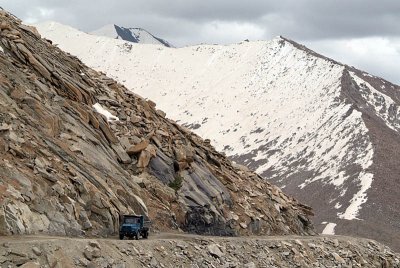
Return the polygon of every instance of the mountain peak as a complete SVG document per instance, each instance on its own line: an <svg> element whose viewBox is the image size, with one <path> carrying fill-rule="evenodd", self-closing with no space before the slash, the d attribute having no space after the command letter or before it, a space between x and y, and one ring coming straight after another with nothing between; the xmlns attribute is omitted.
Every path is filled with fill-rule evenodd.
<svg viewBox="0 0 400 268"><path fill-rule="evenodd" d="M119 39L135 43L147 44L151 44L162 45L168 47L172 47L172 45L163 39L160 38L153 35L146 30L142 28L138 27L129 27L129 28L121 26L114 24L108 24L94 31L90 32L90 34L100 36L111 37L109 38Z"/></svg>

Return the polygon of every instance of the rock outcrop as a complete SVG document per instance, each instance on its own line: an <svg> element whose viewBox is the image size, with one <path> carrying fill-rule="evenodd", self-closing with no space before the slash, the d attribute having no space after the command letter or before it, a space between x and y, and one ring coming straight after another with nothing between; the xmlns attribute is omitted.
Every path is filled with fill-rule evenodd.
<svg viewBox="0 0 400 268"><path fill-rule="evenodd" d="M75 57L67 54L40 37L35 29L24 25L17 18L2 10L0 17L0 235L45 233L43 234L78 236L107 236L117 232L119 215L131 213L147 215L153 222L153 228L160 230L180 229L198 233L225 235L254 234L314 234L313 226L309 219L311 209L285 194L277 187L266 182L256 174L240 166L236 166L207 142L183 127L165 117L165 113L157 109L155 103L142 98L106 76L87 67Z"/></svg>

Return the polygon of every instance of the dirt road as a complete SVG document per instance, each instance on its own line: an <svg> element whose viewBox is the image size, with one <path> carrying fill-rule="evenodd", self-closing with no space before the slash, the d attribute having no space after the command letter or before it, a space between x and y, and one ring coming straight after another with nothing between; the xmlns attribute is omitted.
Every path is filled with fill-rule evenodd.
<svg viewBox="0 0 400 268"><path fill-rule="evenodd" d="M113 267L117 268L130 267L322 267L338 267L346 265L362 265L366 267L399 267L400 255L393 252L388 248L371 240L342 236L271 236L237 237L215 237L176 233L152 233L148 239L132 240L118 240L117 236L108 238L73 238L37 235L0 237L0 267Z"/></svg>

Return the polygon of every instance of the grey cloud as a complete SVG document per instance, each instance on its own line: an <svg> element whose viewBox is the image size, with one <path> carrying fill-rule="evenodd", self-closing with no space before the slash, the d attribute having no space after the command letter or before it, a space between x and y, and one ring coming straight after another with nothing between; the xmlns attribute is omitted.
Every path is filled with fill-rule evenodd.
<svg viewBox="0 0 400 268"><path fill-rule="evenodd" d="M0 0L0 5L24 20L34 21L49 20L54 20L88 32L99 28L106 24L114 23L126 27L143 27L157 36L161 37L178 46L202 43L224 43L236 42L246 39L269 39L274 36L282 35L300 42L309 42L325 40L338 40L379 36L391 38L400 36L400 1L394 0L338 0L334 1L316 0L250 0L246 1L224 0L213 1L209 0L121 0L117 1L103 0L90 1L86 0ZM249 28L249 32L244 31Z"/></svg>
<svg viewBox="0 0 400 268"><path fill-rule="evenodd" d="M171 3L171 1L154 1L158 2L155 8L157 14L177 17L188 20L202 21L213 20L223 20L234 21L253 20L261 17L266 13L272 12L276 10L275 1L265 1L261 0L255 1L231 1L227 0L217 1L212 1L184 0L182 1L176 1Z"/></svg>
<svg viewBox="0 0 400 268"><path fill-rule="evenodd" d="M95 29L109 23L118 23L127 26L138 26L155 29L158 35L163 35L165 28L173 34L181 33L186 24L198 25L197 30L203 25L215 21L252 23L260 27L265 27L267 32L277 35L281 34L296 39L308 39L360 37L379 35L385 35L396 36L400 35L400 27L396 27L400 22L400 1L386 0L379 1L371 0L339 0L335 1L305 0L292 1L288 0L261 0L243 1L221 0L217 1L203 0L177 0L173 1L157 0L138 0L134 1L124 0L111 2L107 0L90 1L30 0L28 5L24 0L0 0L0 5L13 11L22 18L33 17L35 9L38 19L55 19L59 21L87 31ZM40 8L45 8L54 11L47 18L40 14ZM165 26L162 30L158 31L158 21L163 21ZM189 35L186 43L190 43L193 36ZM147 17L154 20L143 19Z"/></svg>

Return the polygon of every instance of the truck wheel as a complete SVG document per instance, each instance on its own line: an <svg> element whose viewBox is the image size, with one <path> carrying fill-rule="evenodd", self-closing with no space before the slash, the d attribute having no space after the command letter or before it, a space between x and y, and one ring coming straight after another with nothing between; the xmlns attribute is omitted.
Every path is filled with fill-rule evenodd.
<svg viewBox="0 0 400 268"><path fill-rule="evenodd" d="M135 235L135 239L138 240L139 240L139 233L136 233Z"/></svg>
<svg viewBox="0 0 400 268"><path fill-rule="evenodd" d="M143 238L147 239L148 237L148 231L145 231L143 235Z"/></svg>
<svg viewBox="0 0 400 268"><path fill-rule="evenodd" d="M120 234L119 237L120 240L123 240L124 236L123 234Z"/></svg>

